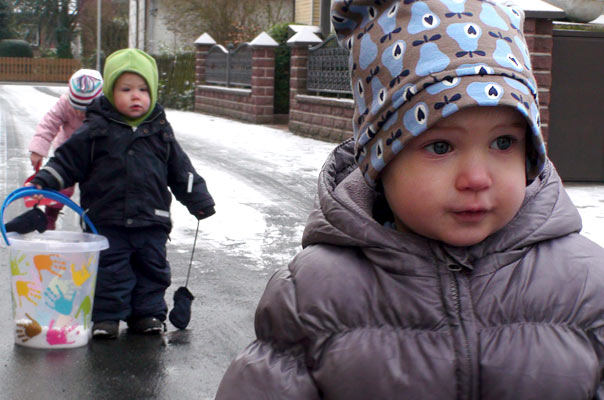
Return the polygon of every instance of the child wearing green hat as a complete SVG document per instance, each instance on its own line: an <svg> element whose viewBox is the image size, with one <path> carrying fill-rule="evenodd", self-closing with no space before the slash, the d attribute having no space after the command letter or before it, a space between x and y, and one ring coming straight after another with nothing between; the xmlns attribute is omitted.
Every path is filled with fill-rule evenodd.
<svg viewBox="0 0 604 400"><path fill-rule="evenodd" d="M216 400L286 399L290 400L447 399L515 400L522 399L604 399L604 249L579 234L582 221L546 154L540 127L538 93L523 32L523 10L494 0L335 0L332 7L332 21L339 40L350 52L350 70L355 106L353 138L334 149L319 175L318 193L302 239L303 249L286 268L273 274L255 312L256 339L231 362L218 388Z"/></svg>
<svg viewBox="0 0 604 400"><path fill-rule="evenodd" d="M107 237L111 248L101 251L92 318L94 323L92 333L94 338L117 338L119 331L119 321L126 321L130 332L146 334L162 333L167 312L164 295L171 282L170 268L166 256L166 243L171 227L170 208L172 193L198 220L214 214L214 202L206 186L205 180L198 174L175 137L162 106L157 103L158 71L155 60L143 51L136 49L122 49L111 54L105 62L103 96L95 100L88 108L87 119L71 138L60 147L31 182L38 187L58 190L80 182L81 204L101 235Z"/></svg>

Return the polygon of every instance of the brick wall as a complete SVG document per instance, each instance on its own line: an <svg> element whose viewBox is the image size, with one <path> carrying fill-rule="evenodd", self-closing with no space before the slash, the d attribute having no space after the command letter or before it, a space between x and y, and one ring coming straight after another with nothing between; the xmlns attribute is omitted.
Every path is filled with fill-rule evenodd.
<svg viewBox="0 0 604 400"><path fill-rule="evenodd" d="M543 136L547 142L549 134L549 122L550 118L549 114L550 96L552 81L552 60L553 38L553 22L548 19L544 19L526 18L524 28L526 40L529 48L533 70L539 89L540 115L541 119Z"/></svg>
<svg viewBox="0 0 604 400"><path fill-rule="evenodd" d="M290 71L290 97L289 130L294 133L328 141L339 142L352 136L353 101L349 99L339 99L308 95L306 89L308 50L308 43L292 43L291 48Z"/></svg>
<svg viewBox="0 0 604 400"><path fill-rule="evenodd" d="M196 78L195 101L195 111L254 123L269 124L273 122L274 71L275 57L274 47L254 46L252 50L252 69L251 88L237 88L209 85L205 84L205 64L208 52L213 44L196 44Z"/></svg>

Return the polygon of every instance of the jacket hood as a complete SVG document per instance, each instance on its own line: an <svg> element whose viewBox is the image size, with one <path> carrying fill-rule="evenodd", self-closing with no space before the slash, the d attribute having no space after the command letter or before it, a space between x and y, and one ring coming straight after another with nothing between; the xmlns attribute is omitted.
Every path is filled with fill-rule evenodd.
<svg viewBox="0 0 604 400"><path fill-rule="evenodd" d="M416 254L421 257L437 251L443 252L463 265L472 266L475 261L490 256L505 258L514 253L521 253L532 244L580 231L582 227L580 215L568 196L553 165L548 160L540 175L526 188L526 195L520 210L508 225L474 246L461 248L451 246L411 233L403 233L382 225L372 217L372 208L379 194L367 184L354 160L354 141L350 139L339 146L330 154L319 175L317 196L302 238L303 247L319 243L343 246L358 246L372 261L386 269L412 271L413 266L406 265L400 256L400 252Z"/></svg>
<svg viewBox="0 0 604 400"><path fill-rule="evenodd" d="M110 103L115 106L113 94L114 86L117 80L123 73L128 72L136 73L145 79L149 88L150 102L150 107L146 114L134 120L127 120L130 125L137 126L149 116L153 111L157 101L158 87L158 70L155 59L143 51L138 49L129 48L116 51L107 58L104 69L104 82L103 93Z"/></svg>

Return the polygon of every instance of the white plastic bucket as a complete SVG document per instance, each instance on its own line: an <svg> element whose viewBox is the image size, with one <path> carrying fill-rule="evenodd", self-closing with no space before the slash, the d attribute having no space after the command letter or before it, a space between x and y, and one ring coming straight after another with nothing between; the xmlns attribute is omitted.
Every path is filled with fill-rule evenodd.
<svg viewBox="0 0 604 400"><path fill-rule="evenodd" d="M8 250L11 280L11 293L15 344L36 348L53 349L79 347L87 344L91 336L91 317L100 251L109 247L107 239L101 235L90 233L57 231L33 232L23 235L12 232L7 234L2 223L2 233L8 245ZM63 195L53 192L53 198L58 199L82 215L93 232L97 231L80 208ZM32 194L31 190L7 197L1 211L2 217L7 204L25 194ZM46 196L48 191L35 191Z"/></svg>
<svg viewBox="0 0 604 400"><path fill-rule="evenodd" d="M37 348L66 348L86 345L91 337L91 316L100 250L108 248L108 241L103 236L79 232L47 231L42 234L35 232L24 235L13 233L7 235L10 241L9 252L9 259L11 275L11 292L16 344Z"/></svg>

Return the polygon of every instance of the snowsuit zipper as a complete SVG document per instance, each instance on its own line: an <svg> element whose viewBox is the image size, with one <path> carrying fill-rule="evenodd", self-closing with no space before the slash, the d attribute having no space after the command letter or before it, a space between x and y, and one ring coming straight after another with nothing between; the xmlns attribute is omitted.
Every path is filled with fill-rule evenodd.
<svg viewBox="0 0 604 400"><path fill-rule="evenodd" d="M460 385L459 394L460 399L464 399L473 400L473 381L474 371L471 348L470 350L468 328L466 322L462 314L462 305L460 296L459 281L459 274L463 273L463 268L459 265L451 264L447 266L451 274L450 287L450 291L455 311L455 319L458 320L461 339L462 350L464 357L459 360L460 366L459 377Z"/></svg>

